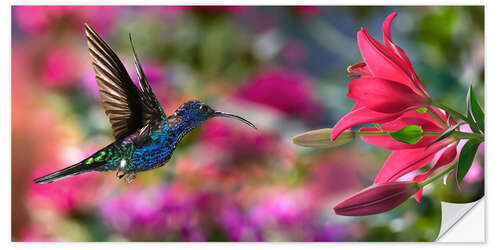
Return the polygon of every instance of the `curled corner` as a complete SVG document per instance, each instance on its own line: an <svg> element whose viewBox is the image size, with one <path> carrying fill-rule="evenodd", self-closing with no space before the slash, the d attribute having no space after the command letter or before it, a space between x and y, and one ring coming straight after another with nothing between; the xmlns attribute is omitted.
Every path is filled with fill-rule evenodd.
<svg viewBox="0 0 500 250"><path fill-rule="evenodd" d="M484 197L476 201L468 203L455 203L441 202L442 214L440 231L436 241L441 242L484 242ZM480 228L471 228L470 225L474 225ZM453 235L450 234L453 230Z"/></svg>

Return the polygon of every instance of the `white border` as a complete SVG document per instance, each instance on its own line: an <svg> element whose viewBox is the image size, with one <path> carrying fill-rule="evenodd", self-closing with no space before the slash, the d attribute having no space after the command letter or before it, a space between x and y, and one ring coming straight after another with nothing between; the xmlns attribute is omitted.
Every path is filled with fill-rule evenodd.
<svg viewBox="0 0 500 250"><path fill-rule="evenodd" d="M486 163L487 167L486 174L486 193L492 193L494 198L486 201L488 214L487 221L487 244L443 244L395 243L267 243L248 243L244 244L232 243L212 243L208 244L192 243L97 243L61 243L57 244L37 243L11 243L10 206L6 205L0 207L3 224L1 229L2 243L6 248L40 248L63 249L88 249L88 247L99 247L127 249L137 249L137 247L144 247L160 249L170 248L177 249L198 249L202 247L206 249L249 249L255 247L273 247L277 249L301 249L305 247L312 249L328 248L355 249L362 247L370 247L370 250L383 249L399 249L403 246L407 248L437 247L451 249L468 249L477 247L499 249L500 243L496 222L500 221L498 216L500 209L498 195L500 182L498 180L499 166L493 149L500 148L496 141L500 140L498 129L499 120L498 113L500 100L497 96L500 92L500 80L497 74L500 41L498 26L500 19L498 1L488 1L485 12L486 20L486 99L487 127L488 131L486 149ZM3 166L4 170L1 192L1 198L9 203L11 199L10 150L11 127L10 120L11 105L10 88L10 43L11 5L56 5L60 4L89 5L104 4L104 2L92 0L84 2L59 0L47 1L35 1L10 1L9 5L4 5L1 11L4 36L8 37L1 40L3 50L2 71L4 79L1 85L0 100L2 106L0 115L6 119L0 125L3 133L1 143L1 158L4 162ZM484 5L487 1L479 0L473 1L461 0L389 1L370 0L334 1L303 0L299 1L279 0L270 2L269 0L237 1L172 1L150 0L145 3L139 1L121 0L123 1L113 0L105 3L116 5L164 5L168 4L189 5L217 4L222 5L238 4L257 5L288 5L292 4L315 5Z"/></svg>

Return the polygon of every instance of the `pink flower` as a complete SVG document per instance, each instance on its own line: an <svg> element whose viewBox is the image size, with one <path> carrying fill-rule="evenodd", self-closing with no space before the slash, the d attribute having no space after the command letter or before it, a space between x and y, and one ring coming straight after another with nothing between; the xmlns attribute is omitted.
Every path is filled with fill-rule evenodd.
<svg viewBox="0 0 500 250"><path fill-rule="evenodd" d="M43 185L32 183L30 184L29 195L29 203L30 209L48 208L60 213L65 213L91 206L93 203L98 201L99 197L100 189L98 173L94 172L95 173L88 173L76 176L72 178L63 180L50 184L43 184ZM33 178L61 168L60 164L47 163L39 166L32 174Z"/></svg>
<svg viewBox="0 0 500 250"><path fill-rule="evenodd" d="M436 162L432 168L424 174L418 175L413 178L413 180L417 182L421 182L425 180L433 173L438 169L451 163L454 162L457 156L457 149L456 144L451 144L440 151L442 152L438 152L437 155L440 154ZM420 190L414 196L417 201L420 202L422 196L423 188L420 188Z"/></svg>
<svg viewBox="0 0 500 250"><path fill-rule="evenodd" d="M396 141L388 135L386 136L362 136L363 140L371 144L393 151L384 164L377 176L374 182L375 184L380 183L393 182L399 180L404 176L413 172L427 165L434 159L436 159L433 168L423 175L418 175L413 178L414 181L419 182L426 180L430 175L438 169L451 163L455 160L457 153L455 140L448 138L434 144L427 148L428 145L438 138L435 136L425 136L414 145ZM414 111L410 111L393 120L380 126L385 131L397 131L409 125L417 125L421 127L424 132L443 132L447 129L428 114ZM433 107L428 107L431 111L444 122L447 120L447 114ZM368 127L359 129L362 131L378 131L377 127ZM415 195L416 201L420 201L422 191L421 190ZM450 120L451 124L455 124L454 120Z"/></svg>
<svg viewBox="0 0 500 250"><path fill-rule="evenodd" d="M374 182L374 184L392 182L404 179L408 175L414 175L413 181L418 182L425 181L430 175L438 170L455 162L463 146L467 140L461 140L458 144L456 139L448 138L434 144L427 148L430 143L438 138L434 136L425 136L418 142L412 145L396 141L389 136L362 136L362 139L367 142L386 149L394 150L388 158L379 172ZM410 111L393 121L384 124L380 127L386 131L396 131L409 125L416 125L421 126L424 132L444 132L446 128L427 114L422 114L414 111ZM447 120L447 114L438 109L433 107L428 108L440 118L443 122ZM416 174L416 171L434 161L430 170L422 174ZM422 192L422 188L414 195L417 201L421 201ZM361 128L361 131L378 131L376 127ZM460 131L471 132L470 128L465 125L460 127ZM451 125L457 124L452 118L450 121Z"/></svg>
<svg viewBox="0 0 500 250"><path fill-rule="evenodd" d="M275 109L289 116L297 116L306 121L317 118L317 114L320 108L309 77L299 72L282 69L272 69L261 72L242 87L236 94L240 98L253 102L266 105Z"/></svg>
<svg viewBox="0 0 500 250"><path fill-rule="evenodd" d="M75 82L80 73L78 72L80 61L81 61L79 55L69 48L58 48L47 55L44 62L42 75L43 83L48 87L67 87L71 84Z"/></svg>
<svg viewBox="0 0 500 250"><path fill-rule="evenodd" d="M44 227L34 226L30 226L23 229L20 236L19 241L24 242L41 242L58 241L58 239L55 239L48 237L48 233L47 233L45 228Z"/></svg>
<svg viewBox="0 0 500 250"><path fill-rule="evenodd" d="M156 189L132 189L118 196L114 196L102 203L101 208L101 216L109 225L113 231L115 231L132 239L142 238L149 239L157 234L166 234L166 220L162 214L162 202L169 194L169 189L164 187L160 187Z"/></svg>
<svg viewBox="0 0 500 250"><path fill-rule="evenodd" d="M410 62L404 51L394 44L391 39L390 28L393 19L398 13L393 13L387 17L383 27L384 44L379 43L369 35L367 31L363 27L358 33L358 44L364 61L348 67L348 71L356 74L349 77L360 77L349 82L349 91L347 96L357 102L351 112L344 116L334 127L331 134L331 139L334 141L341 132L356 125L367 123L382 123L392 121L408 111L420 107L428 105L430 101L429 95L416 75Z"/></svg>
<svg viewBox="0 0 500 250"><path fill-rule="evenodd" d="M335 213L339 215L352 216L363 216L381 213L391 210L399 205L416 193L419 188L418 183L414 182L393 182L387 183L375 184L363 190L343 201L334 207Z"/></svg>
<svg viewBox="0 0 500 250"><path fill-rule="evenodd" d="M102 33L104 33L108 31L115 16L117 7L113 6L16 6L14 9L13 16L22 30L32 34L38 34L43 33L53 27L66 27L76 32L81 32L83 28L83 23L87 22Z"/></svg>

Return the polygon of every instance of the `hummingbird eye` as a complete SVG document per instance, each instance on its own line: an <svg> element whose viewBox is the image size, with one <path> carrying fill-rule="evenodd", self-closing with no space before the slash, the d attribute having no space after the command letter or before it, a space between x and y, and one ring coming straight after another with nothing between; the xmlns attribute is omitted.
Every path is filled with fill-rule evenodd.
<svg viewBox="0 0 500 250"><path fill-rule="evenodd" d="M209 109L207 105L201 105L199 109L204 113L207 113Z"/></svg>

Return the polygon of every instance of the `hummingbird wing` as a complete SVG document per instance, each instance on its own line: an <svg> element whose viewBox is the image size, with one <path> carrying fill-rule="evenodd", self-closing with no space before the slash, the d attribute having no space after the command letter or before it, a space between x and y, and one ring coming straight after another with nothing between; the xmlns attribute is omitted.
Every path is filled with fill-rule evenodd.
<svg viewBox="0 0 500 250"><path fill-rule="evenodd" d="M138 89L131 79L119 58L109 46L89 25L85 24L87 41L91 60L96 76L96 80L99 87L102 104L113 128L115 139L121 139L145 127L149 127L150 121L162 119L164 115L150 87L149 90L153 96L157 106L152 105L150 101L150 95ZM142 73L141 79L146 79ZM145 85L150 86L146 82L140 86Z"/></svg>
<svg viewBox="0 0 500 250"><path fill-rule="evenodd" d="M161 106L152 90L152 89L145 75L134 47L131 34L129 32L129 37L134 56L134 60L136 68L138 75L139 82L144 99L143 102L144 106L146 107L148 112L143 115L145 115L144 120L150 120L155 119L159 117L162 119L166 119L166 116Z"/></svg>

